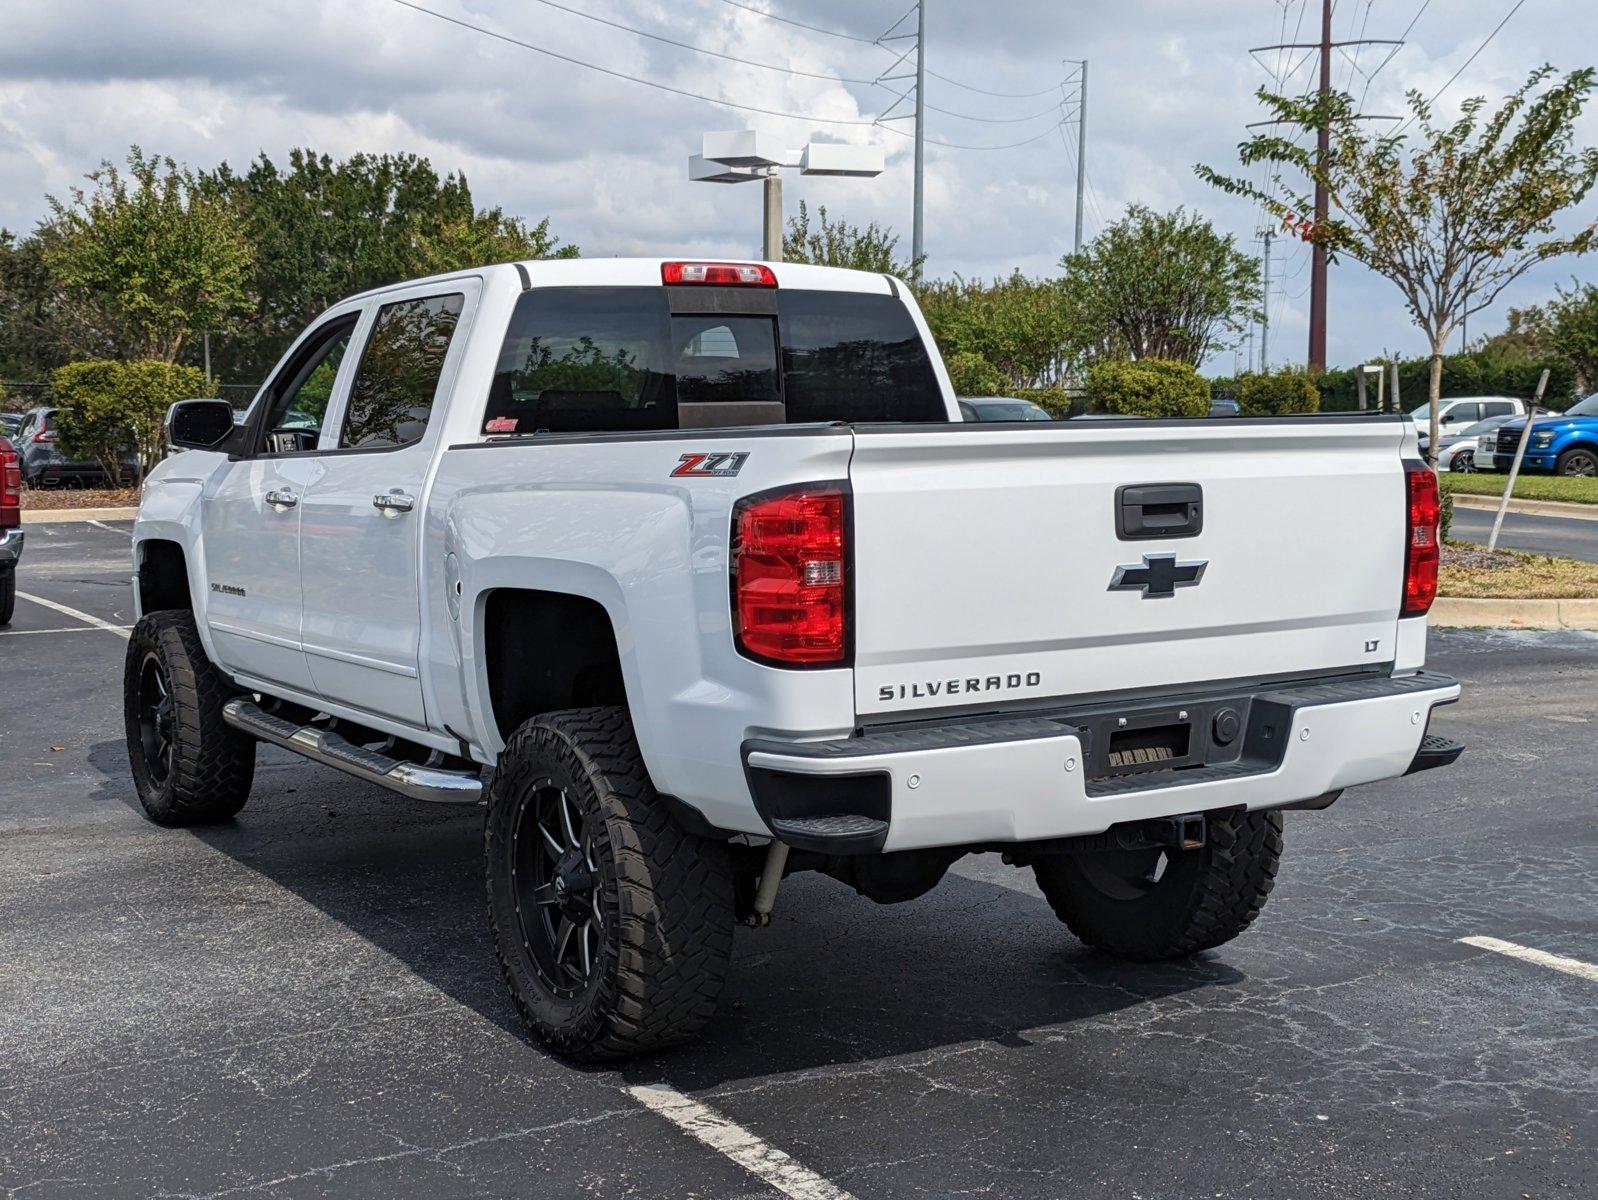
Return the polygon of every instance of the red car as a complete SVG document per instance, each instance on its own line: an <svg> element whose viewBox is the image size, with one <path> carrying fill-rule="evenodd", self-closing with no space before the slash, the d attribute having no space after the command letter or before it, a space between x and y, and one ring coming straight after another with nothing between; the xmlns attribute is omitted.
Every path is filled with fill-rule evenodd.
<svg viewBox="0 0 1598 1200"><path fill-rule="evenodd" d="M20 488L21 484L19 455L7 439L0 437L0 626L9 623L13 614L15 602L15 569L22 552L24 536L20 526Z"/></svg>

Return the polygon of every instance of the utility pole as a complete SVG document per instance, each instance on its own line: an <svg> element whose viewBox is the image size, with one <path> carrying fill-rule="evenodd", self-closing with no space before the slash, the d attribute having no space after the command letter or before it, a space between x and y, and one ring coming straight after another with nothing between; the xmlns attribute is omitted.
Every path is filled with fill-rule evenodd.
<svg viewBox="0 0 1598 1200"><path fill-rule="evenodd" d="M1309 325L1308 370L1312 376L1324 372L1326 364L1327 328L1327 286L1328 256L1325 244L1317 239L1312 245L1311 290ZM1333 0L1322 0L1322 11L1318 93L1321 105L1326 106L1331 93L1332 63L1332 18ZM1329 215L1328 195L1323 180L1316 179L1314 225L1318 233L1325 225ZM1323 175L1329 156L1329 125L1324 112L1317 131L1317 173Z"/></svg>
<svg viewBox="0 0 1598 1200"><path fill-rule="evenodd" d="M918 0L916 7L917 16L914 131L914 167L913 200L912 255L915 273L919 279L924 251L923 225L924 181L925 71L925 0Z"/></svg>
<svg viewBox="0 0 1598 1200"><path fill-rule="evenodd" d="M1087 90L1088 63L1085 59L1080 62L1078 113L1078 139L1074 251L1081 252L1083 243L1085 178Z"/></svg>
<svg viewBox="0 0 1598 1200"><path fill-rule="evenodd" d="M1321 31L1319 41L1314 43L1288 43L1251 48L1251 57L1267 51L1313 50L1319 52L1319 72L1317 92L1323 115L1316 131L1316 174L1323 176L1330 157L1330 128L1324 111L1332 92L1332 54L1335 49L1371 45L1403 46L1402 39L1355 39L1332 41L1333 0L1321 0ZM1309 328L1307 367L1311 374L1323 372L1326 366L1328 292L1328 255L1326 247L1318 241L1312 243ZM1314 229L1324 228L1329 216L1329 196L1323 182L1317 178L1315 189ZM1355 120L1399 120L1395 117L1355 114ZM1277 120L1250 124L1249 128L1283 123Z"/></svg>
<svg viewBox="0 0 1598 1200"><path fill-rule="evenodd" d="M1271 250L1274 233L1268 226L1263 232L1264 251L1263 256L1263 297L1262 312L1260 370L1262 374L1269 372L1269 356L1268 352L1270 317Z"/></svg>

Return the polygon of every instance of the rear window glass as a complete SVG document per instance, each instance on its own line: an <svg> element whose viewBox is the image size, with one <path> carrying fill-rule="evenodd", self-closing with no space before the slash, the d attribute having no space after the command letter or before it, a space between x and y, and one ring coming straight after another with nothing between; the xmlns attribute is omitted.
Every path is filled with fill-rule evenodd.
<svg viewBox="0 0 1598 1200"><path fill-rule="evenodd" d="M841 421L943 421L947 418L932 366L907 310L895 297L812 291L778 292L777 315L670 313L665 289L652 287L535 289L522 296L512 317L485 410L483 432L490 435L678 429L680 406L695 406L695 424L713 424L714 404L755 405L789 423Z"/></svg>

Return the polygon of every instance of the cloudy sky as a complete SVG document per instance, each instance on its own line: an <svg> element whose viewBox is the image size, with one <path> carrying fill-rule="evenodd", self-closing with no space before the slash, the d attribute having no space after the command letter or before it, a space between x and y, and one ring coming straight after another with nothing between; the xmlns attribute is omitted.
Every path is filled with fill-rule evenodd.
<svg viewBox="0 0 1598 1200"><path fill-rule="evenodd" d="M0 228L29 229L43 213L46 193L61 195L103 158L120 158L132 142L200 167L308 146L340 157L358 151L413 151L466 172L478 201L538 219L591 255L682 252L751 255L759 241L759 189L688 183L685 161L703 131L755 127L797 144L809 139L881 142L888 149L888 173L874 181L792 178L786 188L790 213L801 198L858 222L877 220L910 238L911 142L870 122L892 103L893 52L871 42L903 15L911 0L425 0L419 5L559 54L681 90L792 117L745 112L606 75L451 24L392 0L47 0L0 0ZM1250 46L1314 39L1319 5L1301 0L928 0L929 139L927 170L926 246L931 274L1047 273L1072 243L1075 125L1060 125L1064 59L1089 59L1087 235L1132 203L1199 208L1256 250L1257 213L1195 179L1194 162L1231 166L1246 123L1261 117L1252 92L1281 71L1294 91L1310 86L1312 65L1292 55L1248 56ZM1567 70L1598 60L1596 0L1525 0L1491 41L1515 0L1338 0L1336 37L1397 38L1414 21L1403 49L1373 46L1337 58L1334 82L1368 94L1365 112L1399 113L1405 88L1436 93L1473 54L1478 55L1443 95L1442 108L1477 92L1499 97L1543 61ZM1330 359L1344 364L1385 349L1421 349L1393 287L1350 264L1332 271ZM1306 330L1308 272L1304 248L1278 241L1272 304L1272 361L1302 360ZM1547 265L1515 287L1471 334L1501 326L1507 306L1541 301L1572 274L1598 279L1598 257ZM731 57L722 59L642 38L577 14L585 13ZM1598 145L1598 107L1583 119L1583 141ZM1598 217L1598 198L1588 198L1579 219Z"/></svg>

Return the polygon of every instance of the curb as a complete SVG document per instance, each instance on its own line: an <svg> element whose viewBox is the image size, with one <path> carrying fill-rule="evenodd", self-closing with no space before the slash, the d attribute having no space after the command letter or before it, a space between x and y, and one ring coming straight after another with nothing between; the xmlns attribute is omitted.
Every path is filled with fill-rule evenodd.
<svg viewBox="0 0 1598 1200"><path fill-rule="evenodd" d="M63 509L38 509L24 508L21 515L23 527L36 524L53 523L86 522L92 520L132 520L137 517L138 508L130 507L114 507Z"/></svg>
<svg viewBox="0 0 1598 1200"><path fill-rule="evenodd" d="M1545 516L1598 521L1598 504L1519 499L1515 498L1510 500L1508 512L1525 515ZM1496 511L1500 502L1498 498L1479 495L1454 493L1453 498L1456 508Z"/></svg>
<svg viewBox="0 0 1598 1200"><path fill-rule="evenodd" d="M1532 629L1598 630L1598 599L1487 599L1438 597L1428 615L1429 624L1438 627L1486 627Z"/></svg>

